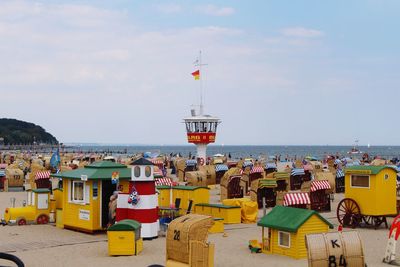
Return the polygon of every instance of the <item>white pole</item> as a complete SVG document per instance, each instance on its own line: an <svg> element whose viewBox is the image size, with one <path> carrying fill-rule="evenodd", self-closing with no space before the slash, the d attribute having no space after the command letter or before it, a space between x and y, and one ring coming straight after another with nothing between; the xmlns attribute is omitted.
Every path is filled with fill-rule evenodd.
<svg viewBox="0 0 400 267"><path fill-rule="evenodd" d="M194 65L199 67L200 79L200 106L199 110L200 116L204 114L203 97L204 99L203 92L203 79L202 66L208 65L202 63L201 50L199 52L199 57L196 61Z"/></svg>
<svg viewBox="0 0 400 267"><path fill-rule="evenodd" d="M201 49L199 52L199 64L200 80L200 116L204 115L203 114L203 90L202 85L203 75L202 70L202 66Z"/></svg>

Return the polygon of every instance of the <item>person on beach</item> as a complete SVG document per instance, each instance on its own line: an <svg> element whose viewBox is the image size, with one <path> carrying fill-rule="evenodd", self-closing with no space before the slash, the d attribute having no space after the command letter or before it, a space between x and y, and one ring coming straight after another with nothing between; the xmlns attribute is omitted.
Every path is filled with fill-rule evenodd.
<svg viewBox="0 0 400 267"><path fill-rule="evenodd" d="M116 191L110 196L109 207L109 220L108 227L109 227L115 224L116 213L117 203L118 193Z"/></svg>

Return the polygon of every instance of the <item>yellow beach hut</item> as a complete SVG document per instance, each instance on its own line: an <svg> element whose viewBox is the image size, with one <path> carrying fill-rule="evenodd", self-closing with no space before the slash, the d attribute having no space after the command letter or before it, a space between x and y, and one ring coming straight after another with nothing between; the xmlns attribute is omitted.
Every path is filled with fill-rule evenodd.
<svg viewBox="0 0 400 267"><path fill-rule="evenodd" d="M288 256L296 259L307 258L307 251L305 243L305 237L307 234L328 232L329 228L333 228L333 225L315 211L311 210L280 206L276 206L258 222L258 226L262 226L262 251L267 254L278 254Z"/></svg>
<svg viewBox="0 0 400 267"><path fill-rule="evenodd" d="M361 214L373 216L392 215L397 215L396 202L396 181L397 174L395 168L388 166L352 166L345 169L345 198L349 198L355 201L359 206Z"/></svg>
<svg viewBox="0 0 400 267"><path fill-rule="evenodd" d="M125 165L109 161L99 161L79 169L51 175L54 177L61 178L63 182L63 194L62 199L63 203L62 220L65 228L77 230L85 232L93 232L106 229L109 223L109 210L110 198L115 191L129 193L129 181L131 178L131 170Z"/></svg>

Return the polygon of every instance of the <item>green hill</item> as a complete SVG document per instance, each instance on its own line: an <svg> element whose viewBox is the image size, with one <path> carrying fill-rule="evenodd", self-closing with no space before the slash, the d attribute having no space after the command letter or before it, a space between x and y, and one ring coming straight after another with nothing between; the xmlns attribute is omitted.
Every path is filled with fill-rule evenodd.
<svg viewBox="0 0 400 267"><path fill-rule="evenodd" d="M47 132L40 126L36 125L32 123L22 121L14 119L0 118L0 138L4 138L4 145L25 144L33 144L35 140L37 144L43 143L50 144L58 144L57 140L54 136Z"/></svg>

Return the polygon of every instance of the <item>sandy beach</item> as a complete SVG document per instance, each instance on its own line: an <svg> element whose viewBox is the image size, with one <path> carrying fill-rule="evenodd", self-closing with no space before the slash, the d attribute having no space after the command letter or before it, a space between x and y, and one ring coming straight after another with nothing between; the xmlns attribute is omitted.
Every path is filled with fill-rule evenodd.
<svg viewBox="0 0 400 267"><path fill-rule="evenodd" d="M165 258L166 240L164 236L151 241L144 241L144 250L137 256L126 256L112 257L108 256L107 237L105 233L101 233L93 235L58 228L51 224L49 225L8 226L0 227L0 251L11 253L21 258L27 266L37 267L48 266L147 266L153 264L165 265ZM215 244L215 266L307 266L307 260L295 260L284 256L260 254L251 254L247 246L249 239L261 239L261 228L253 224L237 224L235 225L225 225L227 237L220 234L209 234L209 241ZM386 266L382 261L387 241L388 230L383 228L377 230L371 229L358 229L363 242L365 256L368 266ZM26 192L0 192L0 209L2 213L6 207L10 206L10 197L16 197L16 207L26 198ZM336 194L332 207L332 212L321 214L326 218L337 228L336 211L336 205L343 196L342 194ZM217 203L218 196L215 188L212 192L211 202ZM0 261L0 265L11 265L10 262ZM259 219L262 215L262 210L259 210Z"/></svg>

